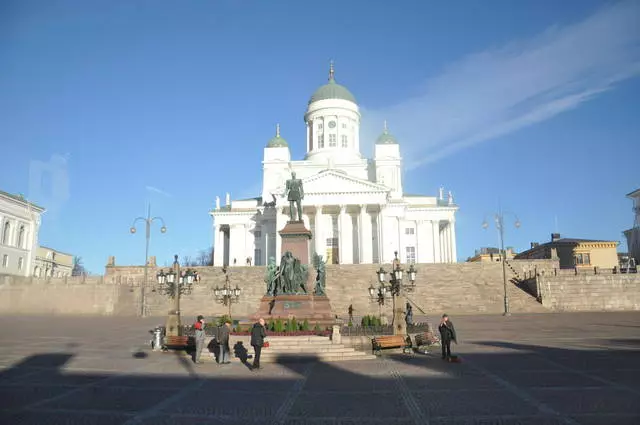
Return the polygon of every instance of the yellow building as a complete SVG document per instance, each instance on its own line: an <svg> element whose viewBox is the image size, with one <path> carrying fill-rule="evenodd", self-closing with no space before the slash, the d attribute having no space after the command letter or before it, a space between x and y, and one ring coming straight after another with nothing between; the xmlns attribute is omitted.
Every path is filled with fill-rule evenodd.
<svg viewBox="0 0 640 425"><path fill-rule="evenodd" d="M467 259L467 262L499 262L501 259L500 250L499 248L487 247L475 251L475 255ZM516 254L510 246L505 249L505 256L508 261L514 258Z"/></svg>
<svg viewBox="0 0 640 425"><path fill-rule="evenodd" d="M34 264L33 277L67 277L72 275L73 265L73 256L44 246L39 246L36 252L36 256Z"/></svg>
<svg viewBox="0 0 640 425"><path fill-rule="evenodd" d="M546 259L559 258L560 268L591 268L595 267L607 269L612 269L618 266L617 245L618 241L610 241L568 238L562 238L557 234L552 234L552 238L551 242L542 244L532 243L532 248L528 250L516 255L514 259Z"/></svg>

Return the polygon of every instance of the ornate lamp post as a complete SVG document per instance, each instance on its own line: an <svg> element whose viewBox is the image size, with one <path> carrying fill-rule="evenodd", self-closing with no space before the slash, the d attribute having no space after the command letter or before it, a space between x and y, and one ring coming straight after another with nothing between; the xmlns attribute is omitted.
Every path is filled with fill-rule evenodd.
<svg viewBox="0 0 640 425"><path fill-rule="evenodd" d="M151 224L157 220L161 221L162 225L160 229L161 233L166 233L166 227L164 221L161 217L150 217L150 206L149 204L147 217L137 217L133 222L130 231L132 234L136 234L136 223L140 220L145 222L145 233L146 239L145 252L144 275L143 283L141 286L141 315L143 318L146 314L145 287L148 282L148 257L150 237Z"/></svg>
<svg viewBox="0 0 640 425"><path fill-rule="evenodd" d="M394 335L406 335L406 327L404 307L405 303L404 292L413 292L415 289L415 283L417 272L412 263L409 269L406 273L408 276L408 283L406 282L405 273L400 264L397 251L394 252L395 258L393 262L390 281L390 286L387 288L393 298L393 308L394 314L393 319ZM385 281L387 272L381 267L377 272L379 282L383 287Z"/></svg>
<svg viewBox="0 0 640 425"><path fill-rule="evenodd" d="M184 294L189 295L192 291L192 286L195 279L195 273L189 269L186 271L181 272L178 260L178 255L175 255L172 269L165 274L161 269L157 275L158 290L161 294L170 296L174 302L172 310L169 311L166 326L166 336L180 336L181 323L180 318L180 297Z"/></svg>
<svg viewBox="0 0 640 425"><path fill-rule="evenodd" d="M241 292L241 290L236 283L236 288L232 288L230 282L230 274L227 268L223 266L223 271L225 274L225 285L220 289L217 285L213 291L217 301L222 304L228 307L228 316L231 317L231 308L233 303L238 303Z"/></svg>
<svg viewBox="0 0 640 425"><path fill-rule="evenodd" d="M391 296L391 294L388 287L384 285L384 280L379 280L379 285L377 288L372 285L368 288L371 303L372 302L376 302L379 307L379 317L383 316L382 315L382 308L385 303L385 299L389 296ZM377 273L384 272L381 268Z"/></svg>
<svg viewBox="0 0 640 425"><path fill-rule="evenodd" d="M504 247L504 213L500 210L496 213L494 213L494 218L496 227L499 233L500 241L501 260L502 264L504 299L504 316L510 316L509 299L507 289L506 266L506 253ZM517 228L521 227L521 223L515 214L506 212L506 214L512 214L515 218L514 226ZM487 229L489 225L485 218L482 224L483 229Z"/></svg>

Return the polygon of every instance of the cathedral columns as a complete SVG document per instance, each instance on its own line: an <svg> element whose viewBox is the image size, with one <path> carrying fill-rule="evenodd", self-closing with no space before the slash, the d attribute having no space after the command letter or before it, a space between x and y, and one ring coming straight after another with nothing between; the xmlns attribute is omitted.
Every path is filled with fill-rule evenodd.
<svg viewBox="0 0 640 425"><path fill-rule="evenodd" d="M325 248L323 241L322 234L322 206L316 204L315 208L314 229L313 236L314 240L315 252L323 257L324 261L327 261L326 257Z"/></svg>
<svg viewBox="0 0 640 425"><path fill-rule="evenodd" d="M350 264L353 262L352 235L352 225L349 214L347 212L347 205L340 205L340 211L338 219L339 239L339 260L340 264Z"/></svg>
<svg viewBox="0 0 640 425"><path fill-rule="evenodd" d="M373 243L371 217L367 211L367 205L360 205L359 228L358 230L359 234L359 259L361 264L368 264L373 262L372 250L372 241Z"/></svg>
<svg viewBox="0 0 640 425"><path fill-rule="evenodd" d="M457 250L456 239L455 224L455 220L450 220L450 235L451 257L451 262L457 262Z"/></svg>
<svg viewBox="0 0 640 425"><path fill-rule="evenodd" d="M437 263L441 262L441 258L440 253L441 255L440 240L440 225L438 220L431 221L432 227L433 249L433 263Z"/></svg>
<svg viewBox="0 0 640 425"><path fill-rule="evenodd" d="M220 266L224 265L224 248L225 250L224 243L225 235L220 225L214 225L214 266Z"/></svg>

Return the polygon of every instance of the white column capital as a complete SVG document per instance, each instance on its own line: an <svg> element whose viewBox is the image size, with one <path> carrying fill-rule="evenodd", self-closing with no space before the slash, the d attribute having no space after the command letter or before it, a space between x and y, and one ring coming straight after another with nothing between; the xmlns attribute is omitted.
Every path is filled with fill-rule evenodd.
<svg viewBox="0 0 640 425"><path fill-rule="evenodd" d="M339 204L340 212L341 215L346 213L347 205L345 204L341 204L340 206Z"/></svg>

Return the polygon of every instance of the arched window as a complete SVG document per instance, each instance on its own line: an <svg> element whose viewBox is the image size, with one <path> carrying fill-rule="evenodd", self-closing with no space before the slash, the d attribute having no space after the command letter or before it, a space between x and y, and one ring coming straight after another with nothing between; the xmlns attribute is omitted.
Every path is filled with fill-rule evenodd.
<svg viewBox="0 0 640 425"><path fill-rule="evenodd" d="M24 225L21 225L19 229L17 247L19 248L23 248L24 241L25 227Z"/></svg>
<svg viewBox="0 0 640 425"><path fill-rule="evenodd" d="M4 244L8 244L9 240L10 230L10 224L7 220L4 225L3 227L2 236L2 243Z"/></svg>

